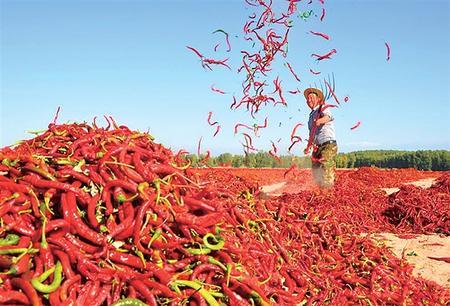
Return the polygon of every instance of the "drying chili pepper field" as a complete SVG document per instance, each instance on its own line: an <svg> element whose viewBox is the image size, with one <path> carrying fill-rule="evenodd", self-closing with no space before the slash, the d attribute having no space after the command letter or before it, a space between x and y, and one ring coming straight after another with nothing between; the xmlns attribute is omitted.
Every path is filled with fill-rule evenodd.
<svg viewBox="0 0 450 306"><path fill-rule="evenodd" d="M175 153L155 141L150 134L133 131L125 126L119 126L111 119L107 128L86 124L50 124L46 131L12 148L6 147L0 151L0 269L0 304L5 305L360 305L446 305L450 300L448 287L415 276L405 258L397 258L387 246L372 238L370 234L386 232L405 235L430 234L446 236L450 235L450 173L407 170L392 171L369 168L340 171L333 192L320 192L307 188L274 196L262 194L260 187L287 179L300 186L308 180L307 173L297 169L265 170L192 169L181 151ZM425 177L438 177L430 189L405 185L388 197L380 188ZM448 257L434 257L440 261L448 262Z"/></svg>

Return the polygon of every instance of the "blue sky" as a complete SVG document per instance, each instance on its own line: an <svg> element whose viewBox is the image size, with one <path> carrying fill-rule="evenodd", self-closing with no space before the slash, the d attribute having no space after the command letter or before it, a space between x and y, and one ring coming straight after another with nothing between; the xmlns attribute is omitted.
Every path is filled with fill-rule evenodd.
<svg viewBox="0 0 450 306"><path fill-rule="evenodd" d="M43 1L1 0L0 146L10 145L19 140L32 137L26 130L42 130L52 121L58 105L62 107L58 122L91 122L95 116L111 115L120 123L136 130L149 131L162 144L175 150L183 148L196 153L198 141L202 137L202 151L210 150L215 155L225 152L242 153L242 135L233 135L233 126L238 122L249 124L260 123L268 116L269 128L260 130L260 137L254 139L256 148L270 150L270 140L282 139L278 145L281 153L286 153L292 128L298 122L306 122L309 111L302 95L291 95L285 92L288 108L266 106L254 121L244 109L231 112L232 95L240 96L244 74L237 74L241 58L238 51L252 47L243 40L242 27L254 10L242 0L202 1L80 1ZM450 1L385 1L325 1L326 17L320 23L321 3L315 0L310 8L318 15L305 20L296 17L289 38L289 51L286 59L280 58L274 65L269 81L279 75L285 91L298 87L302 90L332 72L336 80L336 93L341 100L347 95L350 101L333 110L340 152L368 149L399 149L403 150L450 149L450 34ZM216 58L229 58L233 71L218 67L211 72L202 68L197 57L185 45L196 47L206 55ZM316 63L310 54L327 52L333 48L338 50L332 59ZM232 52L225 52L223 35L211 33L221 28L230 33ZM220 122L222 130L216 137L212 137L215 129L207 124L208 111L213 111L213 119ZM297 83L283 64L287 59L303 81ZM311 30L323 32L331 37L330 42L307 33ZM228 93L224 96L211 91L212 84ZM302 155L304 143L294 148L293 154ZM391 46L391 59L387 62L385 42ZM274 0L274 7L280 9L286 1ZM318 77L308 72L310 68L321 71ZM299 8L303 12L308 1L301 1ZM362 125L353 131L349 128L359 121ZM223 43L217 52L213 52L214 44ZM308 134L303 126L299 131L304 138Z"/></svg>

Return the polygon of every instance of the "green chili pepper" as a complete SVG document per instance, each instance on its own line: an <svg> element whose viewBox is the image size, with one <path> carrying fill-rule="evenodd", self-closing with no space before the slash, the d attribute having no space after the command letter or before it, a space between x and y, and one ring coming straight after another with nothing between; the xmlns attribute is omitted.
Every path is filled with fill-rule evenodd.
<svg viewBox="0 0 450 306"><path fill-rule="evenodd" d="M208 258L208 262L212 264L214 264L218 266L224 270L225 271L227 271L227 267L219 261L214 258L210 256Z"/></svg>
<svg viewBox="0 0 450 306"><path fill-rule="evenodd" d="M135 250L134 248L134 251L137 255L143 264L144 268L146 268L146 262L144 256L144 255L141 251L136 248Z"/></svg>
<svg viewBox="0 0 450 306"><path fill-rule="evenodd" d="M18 198L20 196L19 193L16 192L11 195L11 196L4 198L0 201L0 205L1 205L6 202L11 200L14 199Z"/></svg>
<svg viewBox="0 0 450 306"><path fill-rule="evenodd" d="M147 248L150 248L151 244L157 239L161 236L162 232L162 230L158 228L154 233L151 238L147 246Z"/></svg>
<svg viewBox="0 0 450 306"><path fill-rule="evenodd" d="M222 237L213 235L212 233L208 233L203 237L203 241L206 247L212 250L219 250L223 248L225 244L225 240ZM212 238L212 240L216 243L214 244L209 243L208 238Z"/></svg>
<svg viewBox="0 0 450 306"><path fill-rule="evenodd" d="M17 245L21 237L15 234L9 234L4 238L0 239L0 246L15 245Z"/></svg>
<svg viewBox="0 0 450 306"><path fill-rule="evenodd" d="M140 300L135 298L127 298L119 300L113 304L111 305L114 306L144 306L148 304L146 304Z"/></svg>
<svg viewBox="0 0 450 306"><path fill-rule="evenodd" d="M202 297L207 301L210 306L217 306L221 305L218 302L211 293L207 290L203 288L201 284L195 281L183 280L175 280L172 284L172 285L177 286L186 286L191 288L199 292Z"/></svg>
<svg viewBox="0 0 450 306"><path fill-rule="evenodd" d="M197 255L203 255L211 253L211 249L207 248L202 248L198 249L192 248L188 248L187 250L190 254Z"/></svg>
<svg viewBox="0 0 450 306"><path fill-rule="evenodd" d="M256 299L258 301L259 305L266 306L270 306L270 304L265 301L256 291L252 291L251 294L252 298Z"/></svg>
<svg viewBox="0 0 450 306"><path fill-rule="evenodd" d="M40 250L31 248L30 249L26 248L15 248L13 249L0 249L0 255L8 255L15 254L30 253L36 253Z"/></svg>
<svg viewBox="0 0 450 306"><path fill-rule="evenodd" d="M52 181L56 181L56 178L51 174L47 171L43 169L36 167L30 167L31 170L35 172Z"/></svg>
<svg viewBox="0 0 450 306"><path fill-rule="evenodd" d="M120 194L117 196L117 200L119 203L130 202L131 202L139 196L139 194L135 194L129 198L127 198L124 194Z"/></svg>
<svg viewBox="0 0 450 306"><path fill-rule="evenodd" d="M43 273L38 277L32 278L31 283L36 290L43 293L49 293L53 292L58 289L61 284L62 280L62 265L59 260L55 266L49 269ZM54 274L54 278L52 283L48 285L43 283L53 272Z"/></svg>

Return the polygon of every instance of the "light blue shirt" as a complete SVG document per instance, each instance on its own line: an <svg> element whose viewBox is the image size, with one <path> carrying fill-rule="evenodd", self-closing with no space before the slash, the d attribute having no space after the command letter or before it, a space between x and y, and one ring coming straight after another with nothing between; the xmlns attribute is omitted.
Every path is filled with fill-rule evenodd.
<svg viewBox="0 0 450 306"><path fill-rule="evenodd" d="M314 120L324 116L324 115L328 115L332 120L322 125L317 125L314 136L312 143L316 145L320 145L328 141L332 140L336 140L335 134L334 119L329 108L322 111L320 117L318 115L319 107L315 107L311 112L309 116L308 126L310 131L312 130Z"/></svg>

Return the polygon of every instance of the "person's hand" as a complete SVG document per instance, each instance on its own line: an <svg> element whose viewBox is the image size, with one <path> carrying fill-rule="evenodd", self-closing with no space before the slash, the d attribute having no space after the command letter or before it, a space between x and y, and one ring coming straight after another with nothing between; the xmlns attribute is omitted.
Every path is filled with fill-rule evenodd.
<svg viewBox="0 0 450 306"><path fill-rule="evenodd" d="M307 155L309 154L310 148L311 147L306 147L304 150L304 154Z"/></svg>
<svg viewBox="0 0 450 306"><path fill-rule="evenodd" d="M322 117L315 120L316 125L319 126L324 124L332 120L330 118L328 115L326 115Z"/></svg>
<svg viewBox="0 0 450 306"><path fill-rule="evenodd" d="M324 117L316 119L315 123L316 123L317 126L323 125L325 122Z"/></svg>

